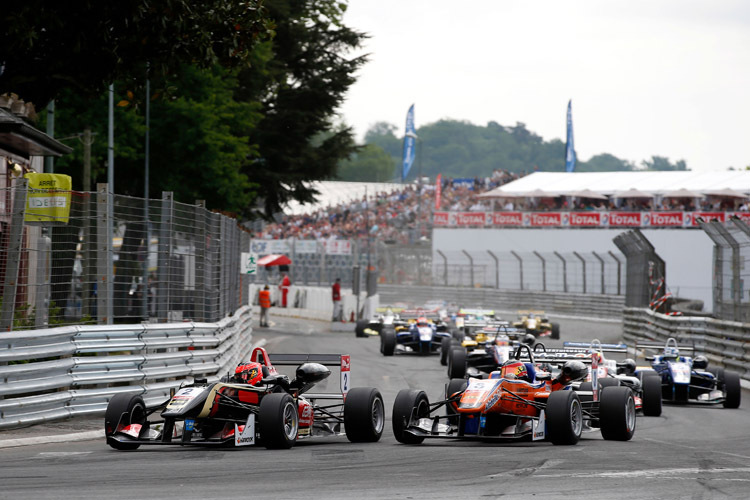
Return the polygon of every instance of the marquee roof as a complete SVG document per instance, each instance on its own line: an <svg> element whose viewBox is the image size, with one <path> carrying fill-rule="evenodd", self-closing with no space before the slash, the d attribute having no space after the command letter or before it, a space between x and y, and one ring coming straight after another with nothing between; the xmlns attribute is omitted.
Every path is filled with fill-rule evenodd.
<svg viewBox="0 0 750 500"><path fill-rule="evenodd" d="M504 185L492 191L499 195L503 193L517 195L539 189L557 195L588 189L599 194L611 196L633 189L654 195L658 195L683 189L705 194L729 188L745 194L750 193L750 171L722 171L704 172L682 171L640 171L636 172L536 172Z"/></svg>

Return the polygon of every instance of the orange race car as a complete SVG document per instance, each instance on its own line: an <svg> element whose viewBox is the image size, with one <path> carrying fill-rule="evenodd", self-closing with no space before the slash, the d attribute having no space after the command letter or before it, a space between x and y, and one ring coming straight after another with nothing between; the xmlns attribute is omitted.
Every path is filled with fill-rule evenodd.
<svg viewBox="0 0 750 500"><path fill-rule="evenodd" d="M452 379L446 388L446 400L431 404L423 391L406 389L399 392L394 403L392 417L394 435L399 442L407 444L419 444L427 438L446 438L496 440L547 440L555 444L576 444L585 428L599 427L605 439L630 440L635 432L635 405L632 391L626 387L606 387L599 392L598 386L587 392L573 390L570 383L584 379L588 373L587 363L596 362L593 357L579 360L557 360L547 356L542 367L534 362L534 354L529 346L520 344L513 357L487 379ZM437 413L444 406L446 410L444 416ZM579 395L587 396L583 402Z"/></svg>

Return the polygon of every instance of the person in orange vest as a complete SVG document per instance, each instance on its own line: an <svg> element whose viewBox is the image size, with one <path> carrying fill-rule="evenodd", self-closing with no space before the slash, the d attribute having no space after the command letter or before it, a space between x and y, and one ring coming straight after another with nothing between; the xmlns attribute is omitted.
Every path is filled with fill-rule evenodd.
<svg viewBox="0 0 750 500"><path fill-rule="evenodd" d="M271 296L269 286L265 285L264 289L259 291L260 318L259 327L268 327L268 312L271 306Z"/></svg>
<svg viewBox="0 0 750 500"><path fill-rule="evenodd" d="M335 282L332 286L333 315L332 321L342 321L342 312L341 295L340 278L336 278Z"/></svg>
<svg viewBox="0 0 750 500"><path fill-rule="evenodd" d="M291 285L291 281L288 275L288 273L284 272L282 281L279 287L281 291L282 297L281 304L283 308L287 308L287 295L289 291Z"/></svg>

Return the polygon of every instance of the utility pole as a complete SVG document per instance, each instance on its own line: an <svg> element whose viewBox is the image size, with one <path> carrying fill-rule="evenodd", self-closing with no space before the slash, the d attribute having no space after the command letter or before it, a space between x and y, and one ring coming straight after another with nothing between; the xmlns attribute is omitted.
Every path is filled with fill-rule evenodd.
<svg viewBox="0 0 750 500"><path fill-rule="evenodd" d="M55 101L51 100L47 107L47 121L46 132L50 137L54 137L54 123ZM44 160L44 173L54 173L54 156L46 156Z"/></svg>

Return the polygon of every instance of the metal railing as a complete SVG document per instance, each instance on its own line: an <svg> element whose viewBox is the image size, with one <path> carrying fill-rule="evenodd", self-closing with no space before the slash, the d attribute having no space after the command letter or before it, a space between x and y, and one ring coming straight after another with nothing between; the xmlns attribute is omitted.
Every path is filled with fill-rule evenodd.
<svg viewBox="0 0 750 500"><path fill-rule="evenodd" d="M0 215L0 283L3 287L1 327L3 331L77 324L100 324L180 321L184 320L216 322L247 302L239 272L241 250L249 247L250 237L230 217L208 211L199 200L194 206L176 202L170 192L164 192L161 199L146 199L110 194L106 184L99 184L96 192L65 192L70 198L70 217L65 223L54 220L44 223L25 222L27 185L26 179L16 179L12 189L0 190L5 209Z"/></svg>
<svg viewBox="0 0 750 500"><path fill-rule="evenodd" d="M0 387L0 429L28 425L85 414L98 414L103 412L112 396L117 393L142 394L148 406L166 400L171 389L178 388L186 377L198 377L213 380L226 373L250 352L252 338L251 307L245 306L217 323L190 322L131 325L85 325L0 333L0 377L4 382Z"/></svg>

